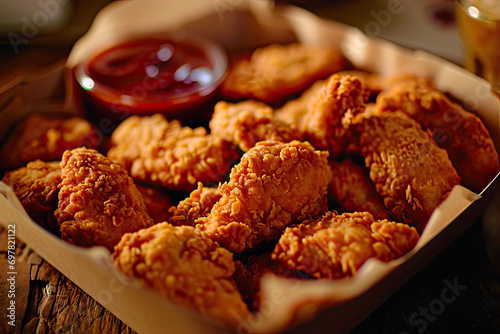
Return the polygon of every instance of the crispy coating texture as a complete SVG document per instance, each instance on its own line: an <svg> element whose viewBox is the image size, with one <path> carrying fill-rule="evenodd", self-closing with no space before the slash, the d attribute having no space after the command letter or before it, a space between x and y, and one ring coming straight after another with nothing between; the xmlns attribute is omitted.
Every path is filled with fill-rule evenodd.
<svg viewBox="0 0 500 334"><path fill-rule="evenodd" d="M369 102L375 99L378 94L387 86L387 78L376 73L363 71L359 70L344 70L346 71L337 72L336 74L343 77L350 76L356 77L362 84L363 88L365 92L364 97L365 102Z"/></svg>
<svg viewBox="0 0 500 334"><path fill-rule="evenodd" d="M198 184L198 188L191 192L188 198L179 202L178 206L174 206L169 209L170 218L169 219L170 224L177 226L187 225L194 226L196 225L195 221L199 218L208 216L216 202L218 202L221 197L218 188L204 187L200 181Z"/></svg>
<svg viewBox="0 0 500 334"><path fill-rule="evenodd" d="M215 107L213 116L209 124L212 134L227 141L239 146L240 149L245 152L254 147L257 142L267 140L288 142L294 139L300 140L292 128L282 121L274 117L274 112L272 108L261 102L251 100L233 104L223 101L218 102Z"/></svg>
<svg viewBox="0 0 500 334"><path fill-rule="evenodd" d="M62 170L58 208L55 212L55 216L58 221L62 239L79 246L88 247L100 245L106 247L112 252L122 235L128 232L133 232L152 225L153 221L149 216L141 195L134 184L132 179L121 166L94 150L83 148L78 148L64 153L61 163Z"/></svg>
<svg viewBox="0 0 500 334"><path fill-rule="evenodd" d="M221 247L201 232L190 226L173 226L165 222L134 233L126 233L116 247L113 257L114 264L127 276L137 278L174 304L191 309L211 319L215 319L225 325L233 327L238 324L239 318L247 319L249 312L238 291L232 276L235 270L235 266L232 253Z"/></svg>
<svg viewBox="0 0 500 334"><path fill-rule="evenodd" d="M385 220L376 221L371 214L365 212L347 213L339 215L335 212L329 212L320 219L305 222L296 226L287 228L278 242L272 254L272 259L276 259L289 268L301 270L316 278L337 279L355 275L368 258L376 258L386 262L401 257L413 248L417 243L419 236L415 228L405 224L392 222Z"/></svg>
<svg viewBox="0 0 500 334"><path fill-rule="evenodd" d="M413 224L421 233L433 211L445 198L455 185L459 185L460 179L445 150L438 147L430 133L423 130L417 122L400 112L393 113L373 114L358 118L353 126L359 134L359 144L367 166L370 171L369 175L377 190L384 200L384 205L398 221Z"/></svg>
<svg viewBox="0 0 500 334"><path fill-rule="evenodd" d="M332 161L329 162L332 172L332 178L328 186L328 197L337 207L339 212L369 212L374 218L379 220L386 219L391 220L392 218L383 203L382 199L376 190L374 185L370 179L367 170L363 167L356 164L351 159L347 159L340 162Z"/></svg>
<svg viewBox="0 0 500 334"><path fill-rule="evenodd" d="M309 275L303 272L287 268L279 261L271 259L271 253L264 253L260 255L251 255L245 262L241 261L235 261L236 270L233 277L244 301L252 312L258 311L262 302L260 291L260 282L262 277L266 274L272 274L290 279L307 279L311 278Z"/></svg>
<svg viewBox="0 0 500 334"><path fill-rule="evenodd" d="M454 103L444 94L436 89L430 79L411 76L399 76L392 79L388 89L382 92L377 99L378 108L383 111L402 111L421 124L422 128L432 130L433 137L440 147L444 148L461 178L461 182L465 187L480 193L500 171L499 157L488 131L480 119L472 113L467 111L458 104Z"/></svg>
<svg viewBox="0 0 500 334"><path fill-rule="evenodd" d="M220 200L216 203L208 216L199 219L197 227L206 232L208 236L217 241L223 246L234 252L241 252L246 249L252 249L255 245L277 239L286 226L295 222L323 214L323 202L330 177L330 169L327 163L328 152L317 151L307 142L293 141L289 143L268 141L260 143L243 155L241 162L232 169L229 182L220 185L219 190L222 196Z"/></svg>
<svg viewBox="0 0 500 334"><path fill-rule="evenodd" d="M0 169L12 169L21 167L34 160L53 161L60 161L65 150L83 146L94 148L99 144L99 137L94 127L87 121L78 117L71 118L55 116L48 116L37 114L32 114L16 126L4 147L0 155Z"/></svg>
<svg viewBox="0 0 500 334"><path fill-rule="evenodd" d="M169 122L161 113L156 115L143 117L135 116L129 117L116 128L111 137L113 147L108 151L108 157L125 167L133 178L147 184L159 185L172 190L185 191L191 191L195 189L198 181L205 184L223 181L230 168L230 163L239 157L235 147L223 140L212 135L208 135L205 129L201 127L193 129L189 127L182 127L179 121L175 120Z"/></svg>
<svg viewBox="0 0 500 334"><path fill-rule="evenodd" d="M58 186L61 181L61 170L59 162L45 162L40 160L36 160L17 170L6 172L2 181L12 186L14 192L30 217L37 223L48 230L57 234L59 230L57 222L54 217L54 212L58 204Z"/></svg>
<svg viewBox="0 0 500 334"><path fill-rule="evenodd" d="M170 219L171 215L169 212L169 208L173 206L172 201L167 193L163 189L155 187L149 187L142 185L136 184L137 189L141 193L149 215L155 223L167 221Z"/></svg>
<svg viewBox="0 0 500 334"><path fill-rule="evenodd" d="M228 76L222 85L221 90L223 97L230 99L256 99L270 104L284 99L305 89L317 80L324 78L344 68L346 62L342 52L336 47L325 45L303 44L297 43L288 45L272 45L255 50L249 59L238 60L231 68Z"/></svg>
<svg viewBox="0 0 500 334"><path fill-rule="evenodd" d="M316 97L322 89L325 84L325 80L318 80L306 90L297 98L289 101L275 111L275 117L290 126L296 132L298 136L304 137L306 131L305 120L309 112Z"/></svg>
<svg viewBox="0 0 500 334"><path fill-rule="evenodd" d="M314 99L306 116L304 126L306 138L317 149L324 150L328 150L331 158L335 158L342 154L351 140L351 133L348 129L352 119L365 111L364 96L365 92L362 87L362 83L357 78L349 76L342 77L338 75L332 75L325 83Z"/></svg>

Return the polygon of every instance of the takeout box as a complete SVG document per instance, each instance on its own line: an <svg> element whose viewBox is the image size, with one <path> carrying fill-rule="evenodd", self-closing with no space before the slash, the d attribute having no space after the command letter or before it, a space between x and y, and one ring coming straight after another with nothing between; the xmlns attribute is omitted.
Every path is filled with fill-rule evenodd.
<svg viewBox="0 0 500 334"><path fill-rule="evenodd" d="M241 333L299 332L315 330L319 333L342 333L352 329L478 218L500 187L498 175L480 195L457 185L450 195L435 211L415 248L402 258L386 263L373 259L368 260L354 277L340 280L298 281L270 275L264 276L261 287L262 295L261 312L247 319L243 319L237 328L222 328L218 324L172 304L167 300L133 280L127 279L112 266L109 252L101 246L87 249L74 246L59 239L39 226L30 219L9 187L0 182L0 223L4 226L14 223L17 237L138 333L212 333L232 332ZM275 42L287 43L296 40L305 42L326 41L340 45L354 67L385 74L404 72L432 78L439 89L459 99L480 116L493 138L496 148L500 150L500 102L490 91L488 83L457 66L424 52L407 50L387 42L367 37L359 30L320 18L302 9L287 5L275 6L267 1L234 2L218 1L198 1L183 10L182 0L167 4L156 0L112 3L99 14L88 34L77 43L66 64L49 69L40 77L12 84L0 91L0 141L11 126L31 112L50 112L59 111L75 114L81 113L74 83L68 70L90 55L100 45L113 38L176 29L183 29L217 40L231 53Z"/></svg>

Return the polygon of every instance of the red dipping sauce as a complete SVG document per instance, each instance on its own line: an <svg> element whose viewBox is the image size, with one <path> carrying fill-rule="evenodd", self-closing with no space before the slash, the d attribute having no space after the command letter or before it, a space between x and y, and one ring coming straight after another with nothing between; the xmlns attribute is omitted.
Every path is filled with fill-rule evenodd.
<svg viewBox="0 0 500 334"><path fill-rule="evenodd" d="M110 118L114 122L119 121L133 114L147 115L159 112L170 118L196 117L196 109L211 99L225 76L227 68L227 58L225 52L218 45L206 40L183 34L173 34L163 38L147 38L124 41L103 50L75 69L75 74L78 82L90 99L92 112L100 117Z"/></svg>

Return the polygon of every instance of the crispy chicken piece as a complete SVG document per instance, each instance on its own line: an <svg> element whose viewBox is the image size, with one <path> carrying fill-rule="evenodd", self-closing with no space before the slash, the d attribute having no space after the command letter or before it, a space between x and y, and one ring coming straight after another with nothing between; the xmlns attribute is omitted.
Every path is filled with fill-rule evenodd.
<svg viewBox="0 0 500 334"><path fill-rule="evenodd" d="M235 147L219 138L207 134L206 130L201 127L193 129L189 127L182 127L179 121L175 120L169 122L162 114L143 117L135 116L129 117L118 126L112 134L111 140L113 146L108 153L108 157L125 167L133 178L144 183L163 186L169 189L181 191L191 191L195 188L198 181L206 184L223 181L230 170L230 164L239 157Z"/></svg>
<svg viewBox="0 0 500 334"><path fill-rule="evenodd" d="M258 144L242 156L241 162L232 169L229 182L219 185L219 190L222 196L220 200L215 204L210 214L197 220L197 228L203 230L211 238L219 242L223 246L234 252L241 252L246 249L252 249L255 245L277 239L285 227L295 222L317 216L323 213L323 202L330 177L330 170L327 163L328 152L315 151L309 143L305 142L293 141L287 144L279 142L265 141Z"/></svg>
<svg viewBox="0 0 500 334"><path fill-rule="evenodd" d="M83 148L79 148L64 152L61 164L62 170L58 208L55 212L55 217L58 221L61 233L61 238L73 244L85 247L100 245L105 247L112 252L122 235L128 232L133 232L152 225L153 221L149 216L141 195L134 184L132 179L121 166L94 150Z"/></svg>
<svg viewBox="0 0 500 334"><path fill-rule="evenodd" d="M240 149L245 152L254 147L257 142L268 140L288 142L294 139L301 139L293 129L282 121L275 118L273 109L262 102L258 102L253 100L246 101L234 104L223 101L218 102L215 107L213 116L209 124L212 134L215 136L239 146Z"/></svg>
<svg viewBox="0 0 500 334"><path fill-rule="evenodd" d="M398 221L415 225L418 231L422 232L433 211L445 198L455 185L459 185L460 179L455 169L452 165L445 150L438 147L430 133L423 131L418 123L401 112L365 115L355 120L353 128L359 135L359 145L366 164L370 171L370 178L374 183L378 193L382 196L385 206Z"/></svg>
<svg viewBox="0 0 500 334"><path fill-rule="evenodd" d="M364 99L364 91L361 83L357 78L349 76L342 77L337 75L332 75L326 82L313 101L305 118L305 122L304 127L306 139L317 149L322 150L328 150L331 158L335 158L342 154L346 149L351 139L351 134L349 127L352 119L357 115L364 112L365 108Z"/></svg>
<svg viewBox="0 0 500 334"><path fill-rule="evenodd" d="M126 233L116 247L113 256L113 263L127 276L137 278L166 298L174 304L191 309L212 320L215 319L226 326L235 327L241 318L247 319L249 312L238 291L232 276L235 270L235 266L232 253L221 247L202 232L190 226L173 226L165 222L134 233Z"/></svg>
<svg viewBox="0 0 500 334"><path fill-rule="evenodd" d="M332 178L328 186L328 198L337 205L339 211L344 212L369 212L375 219L379 220L386 219L391 220L392 218L383 203L382 199L376 190L374 185L370 179L366 169L356 164L351 159L347 159L341 162L329 161L332 172Z"/></svg>
<svg viewBox="0 0 500 334"><path fill-rule="evenodd" d="M413 248L417 243L419 236L415 228L402 223L397 223L384 220L376 221L371 214L365 212L347 213L339 215L335 212L328 212L320 219L303 223L286 229L272 253L272 259L276 259L289 268L301 270L316 278L337 279L355 275L368 258L376 258L385 262L401 257Z"/></svg>
<svg viewBox="0 0 500 334"><path fill-rule="evenodd" d="M167 221L170 219L171 215L169 212L169 208L173 206L172 201L168 195L163 189L155 187L150 187L142 185L136 184L137 189L141 193L149 215L155 223Z"/></svg>
<svg viewBox="0 0 500 334"><path fill-rule="evenodd" d="M304 135L307 129L307 125L306 120L309 113L315 112L311 110L316 99L320 98L320 93L324 88L326 84L327 80L318 80L312 85L298 98L289 101L275 112L275 117L286 123L300 134ZM367 102L375 97L382 89L384 81L377 74L354 70L345 70L334 74L343 77L356 77L356 79L360 81L363 87L363 100Z"/></svg>
<svg viewBox="0 0 500 334"><path fill-rule="evenodd" d="M198 183L198 188L190 193L189 197L182 201L181 200L177 206L170 207L169 212L170 216L169 220L170 224L177 226L186 225L195 226L195 221L199 218L208 216L216 202L221 198L218 188L206 187L205 188L201 182Z"/></svg>
<svg viewBox="0 0 500 334"><path fill-rule="evenodd" d="M231 66L229 74L221 87L221 94L228 99L256 99L271 104L284 99L303 90L317 80L324 78L344 68L346 61L340 49L336 47L325 45L303 44L298 43L287 45L272 45L255 50L249 59L241 59Z"/></svg>
<svg viewBox="0 0 500 334"><path fill-rule="evenodd" d="M276 260L272 260L270 252L259 255L251 255L245 263L242 261L235 261L236 269L233 277L244 301L252 312L255 312L259 310L261 301L260 292L260 282L262 277L266 274L272 274L290 279L309 279L311 276L303 272L297 270L289 269L280 262Z"/></svg>
<svg viewBox="0 0 500 334"><path fill-rule="evenodd" d="M69 118L57 116L49 116L37 114L33 114L16 126L0 154L0 169L12 169L21 167L34 160L53 161L60 161L65 150L83 146L94 148L100 143L100 138L95 128L87 121L78 117Z"/></svg>
<svg viewBox="0 0 500 334"><path fill-rule="evenodd" d="M59 162L44 162L40 160L36 160L17 170L6 172L2 180L13 187L14 192L30 217L37 223L46 229L57 234L59 230L57 222L54 217L54 212L58 204L58 186L61 181L61 170Z"/></svg>
<svg viewBox="0 0 500 334"><path fill-rule="evenodd" d="M316 97L323 88L325 84L325 80L318 80L305 91L296 99L291 100L275 111L275 117L290 126L296 132L299 137L303 137L306 131L305 124L306 126L305 120L309 112Z"/></svg>
<svg viewBox="0 0 500 334"><path fill-rule="evenodd" d="M430 79L411 76L401 76L392 79L389 88L381 93L377 100L380 111L402 111L418 122L423 128L432 131L433 137L440 147L444 148L458 173L464 186L479 193L500 171L499 157L487 129L478 117L450 100L446 95L436 89Z"/></svg>
<svg viewBox="0 0 500 334"><path fill-rule="evenodd" d="M357 78L362 84L364 91L364 98L365 102L374 101L377 95L386 87L387 83L387 79L383 76L376 73L363 71L359 70L344 70L346 71L337 72L336 74L342 77L352 76Z"/></svg>

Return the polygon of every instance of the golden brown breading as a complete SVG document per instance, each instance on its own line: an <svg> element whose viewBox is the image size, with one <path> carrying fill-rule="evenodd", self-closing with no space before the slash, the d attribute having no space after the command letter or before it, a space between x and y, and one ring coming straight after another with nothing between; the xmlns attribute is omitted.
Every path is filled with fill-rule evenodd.
<svg viewBox="0 0 500 334"><path fill-rule="evenodd" d="M61 238L73 244L85 247L100 245L105 247L112 251L124 233L136 231L154 224L149 216L141 195L134 184L132 179L121 166L94 150L83 148L78 148L64 153L61 163L62 170L58 208L55 212L55 216L58 221L61 233Z"/></svg>
<svg viewBox="0 0 500 334"><path fill-rule="evenodd" d="M298 43L287 45L272 45L255 50L249 59L238 60L231 68L228 76L221 86L221 93L225 99L256 99L267 103L271 103L282 100L303 90L317 80L324 78L344 68L346 62L342 52L336 47L325 45L303 44Z"/></svg>
<svg viewBox="0 0 500 334"><path fill-rule="evenodd" d="M207 216L210 212L215 204L221 197L218 188L204 187L200 181L198 184L198 188L190 193L189 197L184 200L180 201L176 207L174 206L169 209L170 216L169 221L174 226L188 225L195 226L195 222L198 218Z"/></svg>
<svg viewBox="0 0 500 334"><path fill-rule="evenodd" d="M258 102L253 100L246 101L234 104L223 101L218 102L215 107L213 116L209 124L212 134L215 136L239 146L240 149L245 152L254 147L257 142L268 140L288 142L294 139L301 139L287 124L275 118L273 109L262 102Z"/></svg>
<svg viewBox="0 0 500 334"><path fill-rule="evenodd" d="M63 153L65 150L83 146L94 148L98 145L100 139L94 127L87 121L78 117L69 118L65 117L40 115L41 114L34 114L29 116L19 124L15 128L12 134L9 138L0 155L0 169L12 169L21 167L31 161L37 160L50 161L60 161Z"/></svg>
<svg viewBox="0 0 500 334"><path fill-rule="evenodd" d="M363 167L356 165L350 158L340 162L329 161L332 172L332 178L328 187L328 198L337 205L339 211L344 212L369 212L376 219L392 219L384 205L382 199L376 190L374 185L370 179L367 170Z"/></svg>
<svg viewBox="0 0 500 334"><path fill-rule="evenodd" d="M480 193L500 171L499 157L487 129L479 118L452 101L444 94L436 89L429 79L410 76L399 76L391 79L390 87L382 92L377 99L377 103L381 111L402 111L418 122L423 128L432 131L433 137L440 147L444 148L461 178L461 182L465 187Z"/></svg>
<svg viewBox="0 0 500 334"><path fill-rule="evenodd" d="M307 118L309 113L314 113L313 109L315 101L316 100L321 98L320 94L326 94L320 92L325 89L327 80L318 80L311 86L299 97L289 101L275 112L275 117L286 123L301 135L304 136L307 130ZM381 91L383 82L378 75L371 73L353 70L348 71L341 71L334 74L343 77L354 77L361 82L363 89L363 100L367 102ZM322 115L322 117L326 117L327 113ZM313 133L314 128L309 131ZM323 108L323 112L328 111ZM331 80L332 76L328 79Z"/></svg>
<svg viewBox="0 0 500 334"><path fill-rule="evenodd" d="M305 91L296 99L291 100L275 111L275 117L288 125L297 132L298 137L304 137L306 129L305 126L306 125L305 120L313 102L325 84L325 80L318 80Z"/></svg>
<svg viewBox="0 0 500 334"><path fill-rule="evenodd" d="M348 129L352 119L357 115L364 112L365 108L363 95L365 94L361 83L357 78L349 76L342 77L337 75L332 75L326 82L315 98L311 105L306 117L304 127L307 140L317 149L324 150L328 150L331 158L337 157L344 152L351 139L351 133Z"/></svg>
<svg viewBox="0 0 500 334"><path fill-rule="evenodd" d="M225 325L233 327L237 325L240 319L247 319L249 312L240 295L232 278L235 268L232 253L221 247L201 232L190 226L173 226L165 222L134 233L126 233L116 247L113 256L113 262L127 276L137 278L166 298L174 304L191 309L208 318L216 320Z"/></svg>
<svg viewBox="0 0 500 334"><path fill-rule="evenodd" d="M357 119L353 127L359 135L359 144L367 166L370 171L369 175L379 193L383 198L385 207L391 212L397 221L403 222L415 225L418 231L422 232L433 211L445 198L455 185L459 184L460 178L451 163L445 150L438 147L430 133L423 131L418 123L401 112L365 115Z"/></svg>
<svg viewBox="0 0 500 334"><path fill-rule="evenodd" d="M361 82L364 90L364 98L365 102L375 99L378 94L386 87L387 81L385 77L375 73L358 70L347 70L345 71L337 72L336 74L342 77L350 76L355 77Z"/></svg>
<svg viewBox="0 0 500 334"><path fill-rule="evenodd" d="M169 212L169 208L172 207L172 202L170 198L166 192L162 189L154 187L147 187L142 185L136 184L137 189L138 189L142 196L147 209L149 215L155 223L167 221L170 219L171 215Z"/></svg>
<svg viewBox="0 0 500 334"><path fill-rule="evenodd" d="M219 190L222 196L220 200L216 203L208 217L199 218L197 228L206 232L208 236L233 252L241 252L246 249L252 249L255 245L277 239L286 226L300 220L304 220L322 214L323 202L330 177L330 169L327 163L328 152L317 151L307 142L293 141L287 144L279 142L267 141L259 143L243 155L241 162L232 169L229 182L219 185Z"/></svg>
<svg viewBox="0 0 500 334"><path fill-rule="evenodd" d="M301 270L317 278L337 279L355 275L368 258L377 258L383 261L387 262L402 256L412 249L417 243L419 236L415 228L401 223L390 222L386 220L376 221L371 214L365 212L347 213L339 215L335 212L329 212L320 219L303 223L286 229L272 253L272 258L278 260L291 269Z"/></svg>
<svg viewBox="0 0 500 334"><path fill-rule="evenodd" d="M169 189L183 191L192 191L199 180L205 184L222 181L230 169L230 163L239 157L235 147L217 137L207 134L206 130L201 127L193 129L189 127L182 127L179 121L175 120L169 122L162 114L143 117L135 116L129 117L118 126L112 134L111 140L113 146L108 153L108 157L125 167L133 178L148 184L160 185Z"/></svg>
<svg viewBox="0 0 500 334"><path fill-rule="evenodd" d="M260 284L261 278L266 274L270 273L290 279L307 279L311 277L307 274L296 270L289 269L280 262L276 260L272 260L270 252L259 255L251 255L244 264L242 261L235 261L236 269L233 277L244 301L252 312L258 311L261 303Z"/></svg>
<svg viewBox="0 0 500 334"><path fill-rule="evenodd" d="M58 186L61 181L61 170L59 162L44 162L40 160L36 160L17 170L6 172L2 180L13 187L14 192L30 217L41 226L57 234L59 230L57 222L54 217L54 212L57 207L58 195Z"/></svg>

